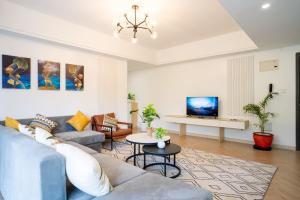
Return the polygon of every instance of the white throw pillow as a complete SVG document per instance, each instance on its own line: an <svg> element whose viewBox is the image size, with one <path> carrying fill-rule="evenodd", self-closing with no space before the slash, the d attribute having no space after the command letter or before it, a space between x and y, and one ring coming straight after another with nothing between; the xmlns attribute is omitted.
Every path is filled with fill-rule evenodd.
<svg viewBox="0 0 300 200"><path fill-rule="evenodd" d="M21 124L19 124L18 127L19 132L23 134L27 135L33 138L35 137L33 131L29 126Z"/></svg>
<svg viewBox="0 0 300 200"><path fill-rule="evenodd" d="M35 137L36 141L37 141L48 146L55 148L55 145L59 143L60 142L56 139L52 137L54 137L52 134L45 130L41 128L37 127L36 126L35 133Z"/></svg>
<svg viewBox="0 0 300 200"><path fill-rule="evenodd" d="M89 154L82 150L74 146L67 144L60 143L56 145L56 150L60 153L65 156L66 160L66 171L68 178L73 185L84 192L93 196L102 196L108 193L112 190L112 187L107 176L101 167L96 159Z"/></svg>

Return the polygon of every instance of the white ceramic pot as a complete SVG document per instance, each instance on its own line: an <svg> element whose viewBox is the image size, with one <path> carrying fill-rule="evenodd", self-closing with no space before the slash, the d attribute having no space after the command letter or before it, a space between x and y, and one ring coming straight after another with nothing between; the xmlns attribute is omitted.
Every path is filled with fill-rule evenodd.
<svg viewBox="0 0 300 200"><path fill-rule="evenodd" d="M161 140L160 139L157 143L158 148L162 148L161 149L165 148L166 144L165 146L165 141Z"/></svg>
<svg viewBox="0 0 300 200"><path fill-rule="evenodd" d="M147 130L147 123L141 122L140 125L140 131L142 132L146 132Z"/></svg>

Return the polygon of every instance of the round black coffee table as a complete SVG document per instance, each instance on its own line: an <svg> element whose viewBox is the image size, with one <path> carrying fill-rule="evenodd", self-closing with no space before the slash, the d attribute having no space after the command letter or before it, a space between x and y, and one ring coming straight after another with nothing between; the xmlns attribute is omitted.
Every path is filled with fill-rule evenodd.
<svg viewBox="0 0 300 200"><path fill-rule="evenodd" d="M164 167L164 176L167 176L167 166L170 166L176 168L178 171L178 173L173 176L169 177L172 178L174 178L178 177L181 173L181 169L176 165L176 154L180 153L181 151L181 147L178 145L170 143L171 144L166 144L166 147L162 149L158 148L157 145L151 145L143 146L144 158L144 165L143 169L145 169L151 166L158 165L163 165ZM152 155L159 156L164 158L164 162L162 162L152 163L147 165L146 162L146 155ZM169 157L173 155L174 156L173 163L167 163L167 158L171 158Z"/></svg>

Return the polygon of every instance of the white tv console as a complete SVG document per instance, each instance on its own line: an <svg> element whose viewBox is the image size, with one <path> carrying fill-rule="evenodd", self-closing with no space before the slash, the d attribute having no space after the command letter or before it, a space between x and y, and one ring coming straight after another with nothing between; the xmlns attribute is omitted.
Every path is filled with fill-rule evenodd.
<svg viewBox="0 0 300 200"><path fill-rule="evenodd" d="M186 134L186 126L189 125L195 125L202 126L215 127L219 128L219 139L220 143L224 141L224 130L225 128L236 129L244 130L248 128L249 126L249 121L247 120L226 119L224 118L205 118L191 117L183 115L169 115L165 117L164 116L164 121L179 124L180 126L180 131L179 135L181 136L185 136Z"/></svg>

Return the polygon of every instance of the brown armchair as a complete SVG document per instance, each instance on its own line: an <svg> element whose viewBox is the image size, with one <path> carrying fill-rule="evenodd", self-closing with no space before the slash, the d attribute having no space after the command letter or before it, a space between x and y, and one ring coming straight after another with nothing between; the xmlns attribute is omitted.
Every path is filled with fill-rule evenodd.
<svg viewBox="0 0 300 200"><path fill-rule="evenodd" d="M111 151L113 148L113 143L114 139L117 139L124 138L128 135L132 134L132 125L131 123L123 122L118 121L118 124L123 124L128 126L129 127L124 129L117 126L117 127L116 131L113 131L113 127L111 126L103 125L103 120L105 115L107 115L110 117L115 118L115 114L113 113L107 113L109 114L96 115L92 117L92 129L96 131L104 133L106 138L111 140ZM102 130L105 126L106 130Z"/></svg>

